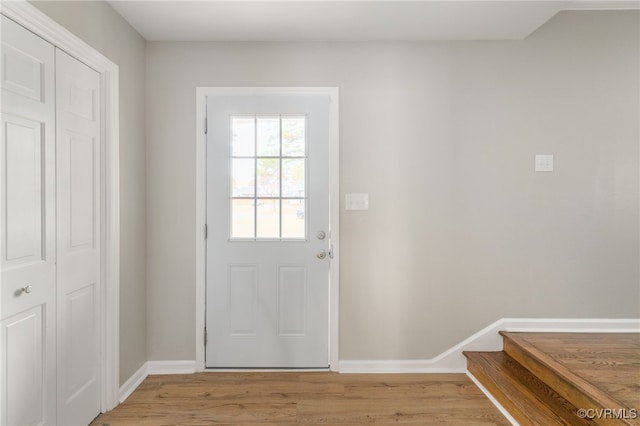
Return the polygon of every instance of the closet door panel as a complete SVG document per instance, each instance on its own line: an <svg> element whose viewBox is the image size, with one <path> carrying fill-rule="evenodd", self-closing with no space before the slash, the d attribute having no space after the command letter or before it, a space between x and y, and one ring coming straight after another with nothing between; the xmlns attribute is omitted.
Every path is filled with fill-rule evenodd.
<svg viewBox="0 0 640 426"><path fill-rule="evenodd" d="M0 423L25 425L40 424L54 424L56 420L56 326L55 225L55 121L54 46L9 19L3 16L0 55L1 84L2 90L0 137L0 273L1 292L0 313Z"/></svg>
<svg viewBox="0 0 640 426"><path fill-rule="evenodd" d="M101 309L100 238L100 118L99 110L100 76L97 72L60 50L56 50L57 124L57 244L58 266L57 270L58 294L58 423L67 425L88 424L100 413L100 329L99 325Z"/></svg>

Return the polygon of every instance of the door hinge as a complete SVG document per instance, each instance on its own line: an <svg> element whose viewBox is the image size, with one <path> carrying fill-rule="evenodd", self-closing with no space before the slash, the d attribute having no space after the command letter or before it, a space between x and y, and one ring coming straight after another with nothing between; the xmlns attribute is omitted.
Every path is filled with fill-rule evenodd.
<svg viewBox="0 0 640 426"><path fill-rule="evenodd" d="M204 226L204 239L207 239L208 237L208 227L206 223Z"/></svg>
<svg viewBox="0 0 640 426"><path fill-rule="evenodd" d="M205 326L204 331L204 344L206 347L208 338L207 335L207 330Z"/></svg>
<svg viewBox="0 0 640 426"><path fill-rule="evenodd" d="M204 122L204 130L205 136L208 132L208 119L209 118L205 117Z"/></svg>

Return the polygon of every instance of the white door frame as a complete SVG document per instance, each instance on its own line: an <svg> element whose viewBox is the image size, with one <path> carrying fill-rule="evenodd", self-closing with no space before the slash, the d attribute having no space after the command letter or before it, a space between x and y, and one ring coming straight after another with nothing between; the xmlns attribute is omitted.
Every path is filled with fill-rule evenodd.
<svg viewBox="0 0 640 426"><path fill-rule="evenodd" d="M119 403L119 260L120 256L119 183L119 75L118 66L69 31L27 2L23 1L1 2L0 12L52 44L99 72L101 76L101 111L102 115L101 134L101 221L102 244L101 251L101 276L103 281L101 303L101 371L102 377L101 408L103 412L113 409Z"/></svg>
<svg viewBox="0 0 640 426"><path fill-rule="evenodd" d="M330 268L329 329L329 358L331 371L338 371L339 365L339 221L339 112L338 98L339 92L337 87L196 87L196 94L196 233L196 312L195 350L196 356L195 371L205 371L205 348L204 341L206 294L206 241L204 237L206 218L206 142L205 125L207 96L247 96L270 95L325 95L330 97L329 165L330 185L330 234L333 247L333 257Z"/></svg>

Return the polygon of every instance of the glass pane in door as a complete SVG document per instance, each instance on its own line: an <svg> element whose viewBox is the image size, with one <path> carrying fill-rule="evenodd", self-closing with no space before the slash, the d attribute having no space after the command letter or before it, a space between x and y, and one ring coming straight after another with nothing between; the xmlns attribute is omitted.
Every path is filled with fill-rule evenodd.
<svg viewBox="0 0 640 426"><path fill-rule="evenodd" d="M307 180L306 135L306 116L278 116L240 116L231 118L231 134L230 239L295 239L304 240L306 236L306 184Z"/></svg>

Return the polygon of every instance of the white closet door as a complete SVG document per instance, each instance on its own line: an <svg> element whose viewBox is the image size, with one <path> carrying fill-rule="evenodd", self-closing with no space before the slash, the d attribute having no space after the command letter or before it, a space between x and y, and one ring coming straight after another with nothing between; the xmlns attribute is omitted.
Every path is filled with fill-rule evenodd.
<svg viewBox="0 0 640 426"><path fill-rule="evenodd" d="M55 335L55 154L54 46L3 16L0 59L2 94L0 161L0 284L1 289L0 322L0 425L23 425L54 424L56 420L55 370L56 366Z"/></svg>
<svg viewBox="0 0 640 426"><path fill-rule="evenodd" d="M57 245L58 263L57 267L58 349L58 425L87 425L100 411L100 320L101 316L100 231L100 74L60 50L56 50L57 206Z"/></svg>

